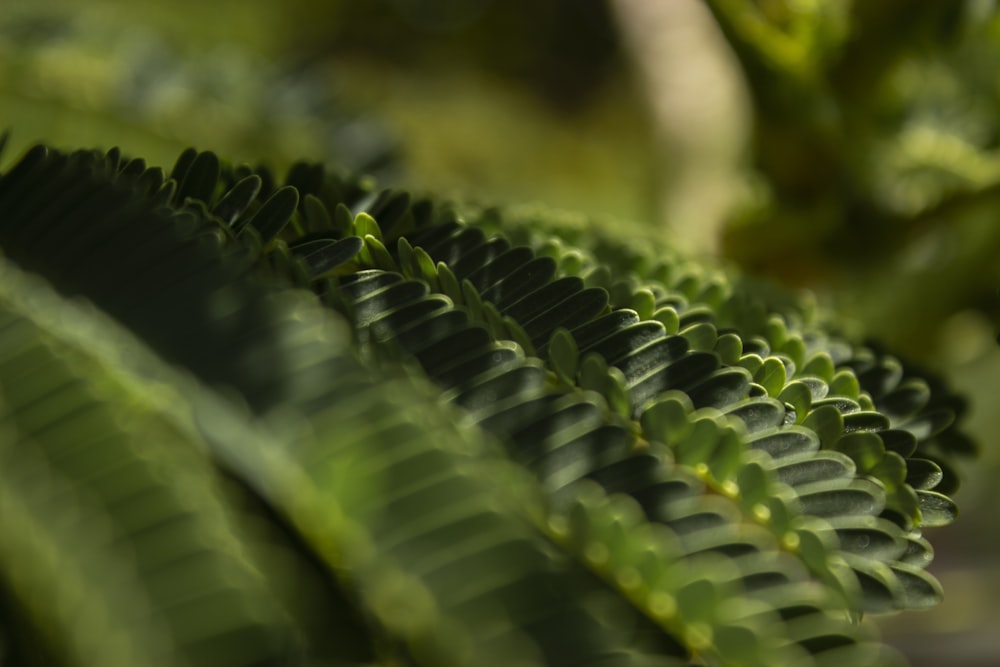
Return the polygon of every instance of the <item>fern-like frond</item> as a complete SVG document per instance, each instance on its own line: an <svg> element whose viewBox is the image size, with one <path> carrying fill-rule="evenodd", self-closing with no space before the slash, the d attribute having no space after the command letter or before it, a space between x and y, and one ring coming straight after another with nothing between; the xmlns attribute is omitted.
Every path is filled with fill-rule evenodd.
<svg viewBox="0 0 1000 667"><path fill-rule="evenodd" d="M568 664L883 665L897 660L858 619L862 613L919 608L937 603L941 588L925 570L933 553L921 530L955 517L946 458L967 453L950 420L960 406L937 383L914 376L892 357L846 341L809 303L764 297L737 276L673 254L537 216L455 208L301 162L280 182L267 170L231 166L210 152L185 151L168 173L111 151L63 154L38 148L0 178L0 241L10 286L0 291L11 320L0 331L6 448L31 448L3 490L27 521L45 521L48 488L81 498L82 524L107 527L122 539L87 541L87 555L65 571L65 582L123 564L107 589L85 596L94 609L156 620L92 648L114 662L123 651L151 651L148 663L178 659L249 665L265 659L390 664ZM36 650L45 632L62 637L70 620L33 601L47 583L10 577L31 556L81 537L55 521L0 552L0 626L18 629L25 650ZM205 615L173 618L161 610L186 585L189 599L221 599L217 642ZM177 565L178 586L164 593L147 559L165 558L202 539L210 546ZM76 664L90 650L65 637L54 645L60 664ZM178 533L164 554L152 547L161 529ZM21 484L27 474L53 479L39 490ZM107 315L69 303L64 297L88 298ZM42 275L62 297L14 267ZM123 504L124 488L151 502Z"/></svg>
<svg viewBox="0 0 1000 667"><path fill-rule="evenodd" d="M203 444L159 413L154 393L176 391L152 381L141 387L95 359L92 351L109 333L103 322L83 309L69 307L35 280L20 273L5 261L0 268L0 391L2 398L5 554L2 581L11 605L26 614L32 634L17 639L47 645L58 663L240 665L256 660L284 661L301 652L299 632L265 581L263 564L248 558L246 539L231 511L229 498L204 454ZM120 336L115 341L134 348L139 343Z"/></svg>
<svg viewBox="0 0 1000 667"><path fill-rule="evenodd" d="M574 384L577 371L575 360L559 366L560 359L578 359L581 353L589 356L579 370L581 387L604 392L611 405L622 405L625 418L635 418L656 407L654 399L668 391L680 391L705 408L728 409L736 417L755 411L756 427L760 427L761 406L772 408L771 428L797 428L826 436L826 449L833 449L845 429L835 405L810 413L812 394L800 394L799 416L768 396L767 387L751 381L755 378L770 386L775 397L788 398L783 364L776 357L761 365L755 377L737 363L727 368L715 349L719 339L710 323L697 323L671 335L667 326L680 326L679 318L653 312L652 298L644 309L649 319L642 322L637 310L609 312L604 290L566 277L559 292L553 271L546 271L551 282L526 280L519 272L534 273L538 264L526 247L515 251L500 238L488 242L477 229L451 225L442 239L432 227L430 244L418 232L399 242L401 257L410 257L409 271L416 278L427 278L410 243L428 244L427 256L440 262L437 283L444 285L467 281L460 295L450 290L496 337L522 341L555 364L555 373ZM858 471L854 464L840 467L839 478L811 479L812 486L804 487L794 506L813 516L856 516L859 525L882 513L887 503L887 482L893 482L904 499L915 499L903 480L886 475L874 482L862 477L852 482ZM384 300L422 298L420 290L407 288L405 282L384 290L374 275L349 287L353 299L364 293L355 285L370 285L375 290L360 308L405 310L402 305L385 306ZM928 596L906 599L888 584L880 589L866 588L868 610L883 610L901 606L923 606L937 597L935 586L925 590ZM711 436L700 438L703 445L681 461L692 466L708 464L713 454ZM860 435L840 442L845 450L859 449L869 456L883 447L879 441L862 440ZM739 453L730 448L728 474L712 477L721 493L726 482L735 487ZM668 442L675 448L683 446L682 438L651 425L645 435L651 440ZM906 524L899 529L884 520L881 525L901 545ZM578 336L551 336L564 325ZM864 415L848 416L849 430L860 430L856 418ZM488 290L500 308L480 296L479 289ZM737 451L742 438L738 434L732 438ZM849 522L840 528L847 534L853 529ZM821 379L813 378L812 384L825 388ZM765 497L780 498L782 494L764 492ZM816 436L813 449L819 449L822 439ZM458 260L448 254L465 252ZM453 353L453 345L441 348Z"/></svg>

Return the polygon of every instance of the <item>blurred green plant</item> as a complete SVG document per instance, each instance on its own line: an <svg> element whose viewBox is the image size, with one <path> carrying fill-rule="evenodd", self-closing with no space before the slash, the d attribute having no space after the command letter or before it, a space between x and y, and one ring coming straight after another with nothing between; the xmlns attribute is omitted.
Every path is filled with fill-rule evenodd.
<svg viewBox="0 0 1000 667"><path fill-rule="evenodd" d="M350 168L378 173L391 166L396 150L394 137L374 119L360 117L336 90L325 70L275 63L238 44L221 42L183 46L148 24L131 25L99 13L44 12L37 10L0 14L0 102L8 119L18 120L17 149L39 140L72 146L81 141L99 143L113 135L130 150L154 160L168 161L189 143L210 143L244 161L267 160L284 168L302 157L337 163Z"/></svg>
<svg viewBox="0 0 1000 667"><path fill-rule="evenodd" d="M1000 20L992 2L915 3L903 2L808 2L713 0L710 4L744 67L755 104L756 134L753 143L758 199L726 236L726 252L751 270L798 282L830 285L849 294L854 309L871 329L914 357L940 348L941 325L954 313L975 308L998 327L1000 318L990 296L1000 278L995 260L1000 252L1000 234L987 211L995 209L1000 170L997 148L1000 95L989 64L1000 55Z"/></svg>

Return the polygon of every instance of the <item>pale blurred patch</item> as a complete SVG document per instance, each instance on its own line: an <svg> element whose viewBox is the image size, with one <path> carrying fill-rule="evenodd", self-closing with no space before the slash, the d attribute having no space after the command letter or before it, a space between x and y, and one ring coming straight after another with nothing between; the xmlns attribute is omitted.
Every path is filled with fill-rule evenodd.
<svg viewBox="0 0 1000 667"><path fill-rule="evenodd" d="M678 246L697 252L714 252L718 247L722 226L744 188L742 164L748 155L751 117L749 97L737 60L704 2L700 0L612 0L626 44L636 64L656 126L658 146L664 170L660 185L661 214Z"/></svg>

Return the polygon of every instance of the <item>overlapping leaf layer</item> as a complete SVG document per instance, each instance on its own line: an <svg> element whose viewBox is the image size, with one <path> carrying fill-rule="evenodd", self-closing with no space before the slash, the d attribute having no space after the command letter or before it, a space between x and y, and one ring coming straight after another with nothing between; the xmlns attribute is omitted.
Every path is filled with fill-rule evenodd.
<svg viewBox="0 0 1000 667"><path fill-rule="evenodd" d="M116 152L64 154L38 147L0 178L0 457L0 516L14 537L0 546L0 633L15 664L226 664L877 665L897 662L860 621L861 614L927 607L940 600L940 586L926 570L933 552L922 530L954 519L952 458L973 452L957 425L962 401L877 348L852 344L803 300L770 297L737 276L543 212L464 209L395 191L375 191L370 181L299 163L280 185L267 170L226 166L213 153L184 152L169 174ZM76 305L69 298L82 296L103 312Z"/></svg>

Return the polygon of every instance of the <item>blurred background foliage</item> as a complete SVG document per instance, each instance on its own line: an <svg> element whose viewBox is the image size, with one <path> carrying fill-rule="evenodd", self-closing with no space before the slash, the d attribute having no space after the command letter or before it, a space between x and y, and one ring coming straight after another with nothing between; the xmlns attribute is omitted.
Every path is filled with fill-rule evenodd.
<svg viewBox="0 0 1000 667"><path fill-rule="evenodd" d="M883 626L917 665L995 665L1000 642L992 630L1000 618L1000 539L995 512L1000 456L994 443L1000 424L1000 353L995 340L1000 321L1000 16L994 0L915 2L911 0L388 0L236 0L148 2L117 0L6 0L0 4L0 126L12 129L5 165L38 140L66 147L121 145L126 152L166 166L189 144L250 163L265 161L280 168L304 157L374 174L383 183L492 203L536 202L586 213L623 233L655 233L692 252L717 256L755 275L816 292L821 301L852 315L845 331L865 331L909 359L936 371L970 397L969 427L982 444L982 460L966 471L962 520L939 533L935 570L949 595L938 609Z"/></svg>

